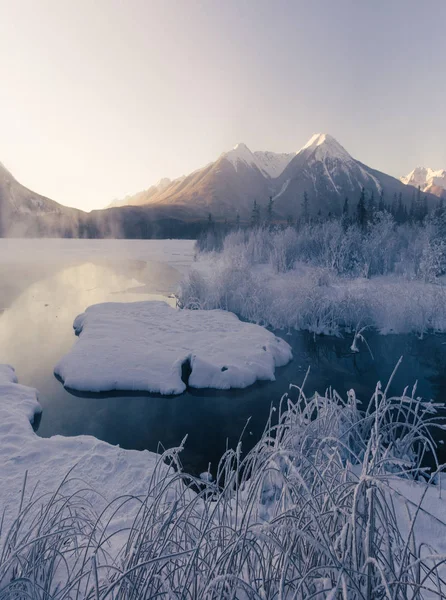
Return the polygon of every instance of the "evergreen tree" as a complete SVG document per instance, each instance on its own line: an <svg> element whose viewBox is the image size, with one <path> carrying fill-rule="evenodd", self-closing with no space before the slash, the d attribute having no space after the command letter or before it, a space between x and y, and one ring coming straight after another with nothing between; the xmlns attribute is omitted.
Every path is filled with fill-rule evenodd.
<svg viewBox="0 0 446 600"><path fill-rule="evenodd" d="M236 217L236 227L239 228L240 226L240 216L239 212L237 212Z"/></svg>
<svg viewBox="0 0 446 600"><path fill-rule="evenodd" d="M423 203L421 195L421 190L420 186L418 186L416 195L415 206L415 220L420 221L423 219Z"/></svg>
<svg viewBox="0 0 446 600"><path fill-rule="evenodd" d="M361 229L365 230L367 225L367 212L365 202L365 189L363 186L361 193L360 198L358 202L357 209L357 219L359 226L360 224Z"/></svg>
<svg viewBox="0 0 446 600"><path fill-rule="evenodd" d="M422 210L422 221L428 214L428 199L426 194L423 199Z"/></svg>
<svg viewBox="0 0 446 600"><path fill-rule="evenodd" d="M302 217L305 224L309 221L309 206L308 195L306 191L304 191L304 194L302 202Z"/></svg>
<svg viewBox="0 0 446 600"><path fill-rule="evenodd" d="M368 216L371 222L372 221L373 221L376 210L374 192L372 189L370 196L368 200Z"/></svg>
<svg viewBox="0 0 446 600"><path fill-rule="evenodd" d="M380 212L384 212L385 210L384 194L384 190L382 189L381 189L379 201L378 205L378 209Z"/></svg>
<svg viewBox="0 0 446 600"><path fill-rule="evenodd" d="M397 210L395 217L397 222L399 223L403 223L405 219L404 208L402 197L402 192L400 192L398 197L398 201Z"/></svg>
<svg viewBox="0 0 446 600"><path fill-rule="evenodd" d="M272 195L271 197L270 195L269 200L267 207L267 219L270 225L272 223L273 217L273 209L274 201Z"/></svg>
<svg viewBox="0 0 446 600"><path fill-rule="evenodd" d="M409 219L412 224L415 221L416 217L416 209L415 196L415 192L413 192L410 208L409 213Z"/></svg>
<svg viewBox="0 0 446 600"><path fill-rule="evenodd" d="M392 203L391 208L391 213L394 218L396 218L398 207L398 202L397 193L395 192L394 194Z"/></svg>
<svg viewBox="0 0 446 600"><path fill-rule="evenodd" d="M257 227L259 225L260 221L260 210L259 208L256 200L254 200L253 205L253 207L251 215L251 224L253 227Z"/></svg>
<svg viewBox="0 0 446 600"><path fill-rule="evenodd" d="M287 226L290 227L293 225L293 220L290 214L289 216L288 214L287 218L286 223L287 221Z"/></svg>
<svg viewBox="0 0 446 600"><path fill-rule="evenodd" d="M349 223L349 204L348 197L346 197L344 201L344 203L342 211L342 217L341 219L344 229L346 229Z"/></svg>
<svg viewBox="0 0 446 600"><path fill-rule="evenodd" d="M434 215L436 219L443 219L444 215L444 199L442 198L440 198L438 202L438 204L435 210L435 211Z"/></svg>

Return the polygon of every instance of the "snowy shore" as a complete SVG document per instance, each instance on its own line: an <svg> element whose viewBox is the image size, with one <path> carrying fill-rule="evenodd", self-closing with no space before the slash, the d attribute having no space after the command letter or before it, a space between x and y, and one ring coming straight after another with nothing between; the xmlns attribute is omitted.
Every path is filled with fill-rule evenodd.
<svg viewBox="0 0 446 600"><path fill-rule="evenodd" d="M36 496L54 491L71 469L73 477L80 478L95 489L99 490L108 501L124 491L137 495L145 494L159 458L156 454L146 451L125 450L108 444L90 436L40 438L33 430L32 424L41 411L37 390L19 384L13 368L7 365L0 365L0 513L5 512L5 526L16 516L26 472L31 483L31 488L37 485L35 492ZM163 467L162 471L167 472L167 468Z"/></svg>
<svg viewBox="0 0 446 600"><path fill-rule="evenodd" d="M4 515L0 537L0 590L3 598L38 597L43 586L47 597L84 599L161 597L183 598L185 589L194 589L194 598L214 598L214 591L223 593L227 582L235 583L241 598L258 597L274 598L281 592L283 598L334 597L356 598L377 597L414 597L413 590L422 590L421 598L443 598L446 589L444 568L446 511L441 487L421 482L420 460L414 450L429 443L429 421L434 415L434 407L411 396L390 398L378 387L366 413L359 412L353 391L345 401L335 395L307 399L301 394L297 404L285 402L277 427L265 434L253 450L243 457L240 447L223 455L216 481L196 480L164 466L157 455L147 452L124 451L89 437L39 439L30 426L39 409L36 391L18 384L12 367L0 366L0 510ZM22 497L22 488L27 475L28 487ZM405 425L392 420L396 412ZM63 478L74 467L66 484Z"/></svg>

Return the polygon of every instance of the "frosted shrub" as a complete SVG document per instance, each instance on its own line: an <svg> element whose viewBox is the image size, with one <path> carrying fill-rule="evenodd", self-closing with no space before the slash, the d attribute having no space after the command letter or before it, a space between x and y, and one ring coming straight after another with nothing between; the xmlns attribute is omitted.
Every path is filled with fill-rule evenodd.
<svg viewBox="0 0 446 600"><path fill-rule="evenodd" d="M283 231L276 231L271 235L270 258L270 263L276 271L284 273L292 269L298 257L298 234L293 228L288 228Z"/></svg>
<svg viewBox="0 0 446 600"><path fill-rule="evenodd" d="M279 411L271 414L263 436L251 451L243 455L241 443L233 450L228 450L214 470L214 482L183 474L180 461L182 446L163 453L144 497L120 496L109 504L72 473L54 493L40 497L24 488L18 515L8 531L0 530L0 600L119 600L228 599L301 600L325 598L349 600L446 598L445 559L436 549L444 537L446 525L432 514L432 503L442 504L441 490L432 483L439 480L439 465L430 476L422 466L426 451L436 460L432 432L443 425L435 413L439 406L419 400L414 393L390 398L379 384L368 405L360 406L352 390L344 400L336 392L307 399L301 388L294 387L282 399ZM162 466L164 460L175 468L166 473Z"/></svg>
<svg viewBox="0 0 446 600"><path fill-rule="evenodd" d="M386 213L377 213L374 222L364 234L355 224L347 227L337 220L302 225L298 228L259 228L252 230L239 230L226 235L221 253L208 254L202 266L199 261L196 275L193 270L181 285L179 304L186 307L220 308L231 311L248 320L278 328L306 329L316 333L339 334L346 328L352 330L365 326L374 327L382 332L406 333L413 331L420 336L430 330L446 332L445 289L439 278L446 270L446 246L439 225L431 221L416 226L406 225L396 226L392 217Z"/></svg>

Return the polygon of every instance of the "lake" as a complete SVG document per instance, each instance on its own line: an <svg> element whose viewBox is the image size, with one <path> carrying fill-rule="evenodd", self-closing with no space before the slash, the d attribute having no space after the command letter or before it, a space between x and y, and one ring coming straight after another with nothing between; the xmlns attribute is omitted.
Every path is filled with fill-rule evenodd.
<svg viewBox="0 0 446 600"><path fill-rule="evenodd" d="M353 387L361 400L369 400L378 380L386 382L399 358L403 355L403 362L394 379L390 392L399 394L418 380L417 395L438 401L446 398L446 335L428 335L422 340L413 335L395 335L381 336L374 332L364 333L371 351L363 343L359 343L360 353L351 352L352 334L339 338L312 335L306 332L276 332L292 345L295 360L277 371L276 381L258 383L244 390L218 391L188 389L182 396L166 397L144 393L127 393L82 394L66 390L53 374L54 365L76 340L71 323L87 306L98 302L161 299L175 305L174 293L183 274L193 262L193 241L86 240L0 240L0 361L14 365L21 383L37 388L43 411L37 430L40 436L89 434L124 448L156 450L177 446L187 433L186 447L181 457L185 469L195 475L207 469L210 462L214 471L219 458L227 446L235 447L244 428L243 447L247 450L257 441L264 427L272 404L277 405L291 383L300 385L310 367L305 389L308 396L317 390L322 393L330 386L343 395Z"/></svg>

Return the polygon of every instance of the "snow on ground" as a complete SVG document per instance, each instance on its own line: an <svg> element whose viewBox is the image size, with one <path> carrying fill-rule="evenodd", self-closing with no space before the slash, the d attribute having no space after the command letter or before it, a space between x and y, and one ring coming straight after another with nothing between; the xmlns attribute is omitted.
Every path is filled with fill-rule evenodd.
<svg viewBox="0 0 446 600"><path fill-rule="evenodd" d="M145 495L159 456L148 451L125 450L108 444L90 436L40 438L33 431L32 424L35 418L42 410L38 402L38 394L35 389L18 384L14 369L7 365L0 365L0 515L6 510L6 525L17 514L25 473L31 481L31 490L37 483L36 496L52 491L60 484L70 469L74 467L73 476L80 478L90 487L101 492L108 501L123 493ZM167 467L161 466L161 473L167 473Z"/></svg>
<svg viewBox="0 0 446 600"><path fill-rule="evenodd" d="M177 310L162 302L136 302L132 303L104 303L91 306L74 320L74 327L80 338L72 349L55 367L55 373L62 378L66 387L82 391L141 390L164 394L180 394L187 388L182 379L182 365L189 362L191 370L188 385L197 388L214 388L219 389L244 388L259 380L274 380L275 368L287 364L292 358L291 348L286 342L262 327L253 324L241 322L234 314L219 310L207 311Z"/></svg>

